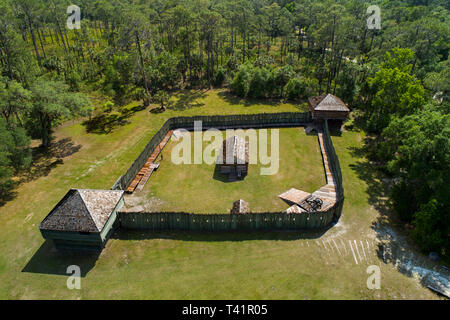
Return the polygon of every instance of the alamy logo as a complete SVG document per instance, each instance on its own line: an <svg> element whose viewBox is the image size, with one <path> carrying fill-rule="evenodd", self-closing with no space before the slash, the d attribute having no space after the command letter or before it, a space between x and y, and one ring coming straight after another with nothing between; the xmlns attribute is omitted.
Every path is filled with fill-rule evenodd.
<svg viewBox="0 0 450 320"><path fill-rule="evenodd" d="M249 129L245 130L239 129L227 129L225 132L225 138L223 132L215 128L210 128L203 132L202 121L194 121L194 132L192 135L185 129L177 129L179 137L174 139L179 143L173 149L171 153L171 161L175 164L200 164L205 163L209 165L215 164L241 164L247 160L238 155L229 153L248 153L248 164L261 164L260 175L273 175L277 173L279 169L279 129L270 129L270 143L269 142L267 129L260 129L258 133L255 129ZM225 155L219 158L219 155L222 150L224 139L229 139L237 136L240 141L248 141L248 147L242 147L239 151L233 150L226 150ZM203 150L203 142L209 142L209 143ZM270 145L270 156L268 151Z"/></svg>
<svg viewBox="0 0 450 320"><path fill-rule="evenodd" d="M367 278L367 279L366 283L369 290L377 290L381 288L381 274L380 267L376 265L371 265L367 267L366 272L366 273L371 275Z"/></svg>
<svg viewBox="0 0 450 320"><path fill-rule="evenodd" d="M375 29L377 30L381 29L381 12L380 8L376 5L372 5L367 8L367 9L366 13L371 15L367 18L367 28L371 30Z"/></svg>
<svg viewBox="0 0 450 320"><path fill-rule="evenodd" d="M79 266L77 265L71 265L67 267L66 273L70 275L67 280L66 284L68 289L71 290L75 289L80 290L81 288L81 270Z"/></svg>
<svg viewBox="0 0 450 320"><path fill-rule="evenodd" d="M75 5L71 5L67 7L67 11L66 11L69 16L67 19L67 23L66 24L68 29L72 30L75 29L81 29L81 8Z"/></svg>

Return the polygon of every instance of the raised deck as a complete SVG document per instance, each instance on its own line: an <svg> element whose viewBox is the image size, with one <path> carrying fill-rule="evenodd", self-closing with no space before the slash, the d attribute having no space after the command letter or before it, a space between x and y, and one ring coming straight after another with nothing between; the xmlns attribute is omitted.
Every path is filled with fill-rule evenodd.
<svg viewBox="0 0 450 320"><path fill-rule="evenodd" d="M129 187L127 189L127 193L133 193L137 189L141 192L143 188L153 172L155 170L160 166L157 164L155 162L157 158L170 139L173 132L174 131L170 130L169 131L158 146L157 146L144 165L133 180Z"/></svg>

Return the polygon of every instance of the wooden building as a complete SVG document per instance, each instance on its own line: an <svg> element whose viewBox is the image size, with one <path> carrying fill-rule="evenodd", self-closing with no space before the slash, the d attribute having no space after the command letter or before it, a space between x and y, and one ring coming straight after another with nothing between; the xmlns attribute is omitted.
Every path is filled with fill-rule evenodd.
<svg viewBox="0 0 450 320"><path fill-rule="evenodd" d="M336 125L340 127L342 123L348 116L350 111L346 104L342 100L335 96L331 94L324 94L319 96L311 97L308 100L309 108L312 114L312 118L315 120L320 120L327 119L332 121L329 121L330 125Z"/></svg>
<svg viewBox="0 0 450 320"><path fill-rule="evenodd" d="M218 156L216 164L219 166L220 173L229 175L229 179L233 180L237 178L242 178L248 173L249 157L249 142L245 139L237 136L233 136L223 141L222 149Z"/></svg>
<svg viewBox="0 0 450 320"><path fill-rule="evenodd" d="M246 214L250 213L249 204L249 203L241 199L234 202L233 201L233 206L231 210L230 209L230 214Z"/></svg>
<svg viewBox="0 0 450 320"><path fill-rule="evenodd" d="M78 189L71 189L46 217L39 226L42 236L46 239L52 239L57 249L102 250L113 230L113 226L117 216L117 212L124 206L124 191L118 190L100 190Z"/></svg>

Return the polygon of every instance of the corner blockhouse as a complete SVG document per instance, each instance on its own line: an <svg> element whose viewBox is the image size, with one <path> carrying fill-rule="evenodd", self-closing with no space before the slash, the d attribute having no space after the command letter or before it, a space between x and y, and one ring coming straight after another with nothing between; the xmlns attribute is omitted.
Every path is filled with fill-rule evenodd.
<svg viewBox="0 0 450 320"><path fill-rule="evenodd" d="M113 226L117 216L117 212L124 206L124 191L109 190L71 189L39 225L42 236L53 241L57 249L102 250L113 230Z"/></svg>

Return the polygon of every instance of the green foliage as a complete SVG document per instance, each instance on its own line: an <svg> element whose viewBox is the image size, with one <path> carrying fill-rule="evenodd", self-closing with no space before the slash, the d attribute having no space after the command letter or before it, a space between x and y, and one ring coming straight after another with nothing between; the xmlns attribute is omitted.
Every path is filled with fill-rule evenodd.
<svg viewBox="0 0 450 320"><path fill-rule="evenodd" d="M181 75L178 71L178 60L176 56L168 52L164 51L159 55L155 56L151 61L146 70L147 75L148 74L150 83L152 84L152 89L155 93L158 90L167 90L176 87L180 81Z"/></svg>
<svg viewBox="0 0 450 320"><path fill-rule="evenodd" d="M412 235L424 251L437 251L444 255L449 251L449 242L448 235L450 231L450 213L448 207L448 202L444 204L435 199L431 199L430 201L422 205L419 211L414 214L414 222L415 228L412 232Z"/></svg>
<svg viewBox="0 0 450 320"><path fill-rule="evenodd" d="M240 67L233 80L231 84L231 88L233 92L237 95L241 97L246 97L249 92L250 88L251 75L249 67L244 65Z"/></svg>
<svg viewBox="0 0 450 320"><path fill-rule="evenodd" d="M448 101L448 95L450 91L450 59L446 59L448 60L442 62L438 64L437 70L435 72L431 72L426 75L424 81L424 86L428 89L432 91L432 93L437 93L442 96L443 99Z"/></svg>
<svg viewBox="0 0 450 320"><path fill-rule="evenodd" d="M160 104L162 110L166 110L166 106L168 103L170 98L167 92L166 91L160 90L153 96L154 101L159 104Z"/></svg>
<svg viewBox="0 0 450 320"><path fill-rule="evenodd" d="M407 48L394 48L391 52L387 51L384 58L384 62L381 65L382 68L387 69L394 69L396 68L405 73L411 73L413 60L414 60L414 52Z"/></svg>
<svg viewBox="0 0 450 320"><path fill-rule="evenodd" d="M248 95L249 97L258 98L270 97L273 90L273 88L270 84L274 83L271 80L272 74L269 69L256 67L252 71L252 75L249 86Z"/></svg>
<svg viewBox="0 0 450 320"><path fill-rule="evenodd" d="M286 85L289 81L290 79L295 77L297 75L296 74L292 66L288 65L285 66L277 68L273 71L274 75L274 89L273 87L274 92L273 94L277 96L283 96L283 91Z"/></svg>
<svg viewBox="0 0 450 320"><path fill-rule="evenodd" d="M423 248L430 250L444 243L450 226L448 215L450 188L448 182L450 178L450 115L441 113L435 110L433 106L429 106L421 112L413 115L393 119L389 126L382 133L383 142L380 143L379 152L387 163L387 168L391 174L399 178L401 182L393 187L392 194L393 204L400 217L406 221L413 221L416 228L416 237ZM440 225L438 233L429 233L431 227ZM437 224L430 224L431 216ZM427 225L420 225L426 221ZM442 238L436 238L438 234Z"/></svg>
<svg viewBox="0 0 450 320"><path fill-rule="evenodd" d="M55 72L58 74L59 74L64 70L64 66L60 58L54 55L51 55L43 60L43 66L50 72Z"/></svg>
<svg viewBox="0 0 450 320"><path fill-rule="evenodd" d="M307 91L307 85L305 81L301 79L295 78L291 78L288 82L284 88L284 96L285 98L293 100L304 97Z"/></svg>
<svg viewBox="0 0 450 320"><path fill-rule="evenodd" d="M258 57L257 57L253 63L254 66L256 67L265 68L263 67L268 68L272 67L275 63L275 61L273 57L269 55L262 55Z"/></svg>
<svg viewBox="0 0 450 320"><path fill-rule="evenodd" d="M19 117L19 115L27 111L30 105L31 96L31 92L23 87L22 84L14 80L9 81L7 78L0 78L0 112L7 122L10 122L12 116Z"/></svg>
<svg viewBox="0 0 450 320"><path fill-rule="evenodd" d="M69 72L66 77L66 83L71 91L80 91L82 81L81 77L77 72L73 70L74 71Z"/></svg>
<svg viewBox="0 0 450 320"><path fill-rule="evenodd" d="M112 110L114 106L114 103L110 101L108 101L104 103L102 107L102 111L105 113L110 113Z"/></svg>
<svg viewBox="0 0 450 320"><path fill-rule="evenodd" d="M239 64L236 57L234 55L230 57L226 65L226 67L229 73L237 71L239 68Z"/></svg>
<svg viewBox="0 0 450 320"><path fill-rule="evenodd" d="M218 87L222 86L226 78L226 72L227 72L225 68L221 67L219 67L215 75L214 82L214 86Z"/></svg>
<svg viewBox="0 0 450 320"><path fill-rule="evenodd" d="M20 127L10 127L9 130L11 136L13 140L13 146L10 150L10 154L9 157L11 161L11 165L15 173L16 173L23 169L27 169L30 165L32 160L31 148L30 150L29 146L31 142L31 138L27 134L25 129Z"/></svg>
<svg viewBox="0 0 450 320"><path fill-rule="evenodd" d="M11 175L12 175L10 155L10 149L13 144L13 140L6 127L5 121L2 119L0 119L0 138L2 142L0 145L0 197L2 200L8 192L8 190L12 185Z"/></svg>
<svg viewBox="0 0 450 320"><path fill-rule="evenodd" d="M0 141L2 142L0 145L0 199L2 199L9 193L9 189L13 184L11 179L12 173L28 167L31 161L31 151L28 147L30 143L30 139L26 134L24 129L10 126L4 119L0 118Z"/></svg>
<svg viewBox="0 0 450 320"><path fill-rule="evenodd" d="M337 96L350 105L352 105L354 100L357 93L357 79L356 75L358 70L353 64L347 64L342 67L342 71L339 75L337 79L339 86L337 86L336 93Z"/></svg>
<svg viewBox="0 0 450 320"><path fill-rule="evenodd" d="M48 147L49 145L53 126L57 125L62 119L67 119L73 116L82 115L87 115L89 110L88 108L90 103L89 99L82 94L69 92L64 83L57 81L51 81L42 79L38 79L31 87L32 95L32 104L29 112L30 116L28 120L28 128L34 137L41 139L43 146Z"/></svg>
<svg viewBox="0 0 450 320"><path fill-rule="evenodd" d="M120 105L124 104L127 102L125 98L129 89L132 78L132 73L133 61L131 56L127 55L114 55L110 64L106 68L105 73L105 77L103 83L103 89L104 93L111 97L113 97L116 103Z"/></svg>
<svg viewBox="0 0 450 320"><path fill-rule="evenodd" d="M37 61L32 55L27 44L20 34L18 26L19 25L10 2L6 1L0 1L0 47L2 54L2 63L0 66L1 74L6 76L11 80L15 80L22 83L25 87L29 86L39 72Z"/></svg>
<svg viewBox="0 0 450 320"><path fill-rule="evenodd" d="M236 74L231 84L231 88L234 93L241 97L264 98L275 98L283 96L292 99L303 97L307 92L308 85L305 80L302 80L295 78L296 74L291 66L284 66L279 68L271 69L263 67L256 67L250 64L246 64L241 66L239 70ZM286 94L286 90L290 91Z"/></svg>
<svg viewBox="0 0 450 320"><path fill-rule="evenodd" d="M400 64L405 62L405 60L410 58L410 50L401 50L399 56L393 57L388 53L385 62L373 78L369 78L368 82L372 87L375 94L372 98L368 111L369 115L368 126L369 131L379 132L384 128L388 126L393 116L403 116L413 113L419 109L426 101L424 89L419 81L414 78L409 72L412 66Z"/></svg>

